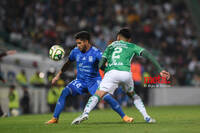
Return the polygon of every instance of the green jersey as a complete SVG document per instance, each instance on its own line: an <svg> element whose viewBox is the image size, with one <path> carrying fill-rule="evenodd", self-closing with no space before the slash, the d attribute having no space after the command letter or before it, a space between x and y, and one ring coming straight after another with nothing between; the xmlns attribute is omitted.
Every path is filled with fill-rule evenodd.
<svg viewBox="0 0 200 133"><path fill-rule="evenodd" d="M105 69L105 72L107 72L111 70L130 71L131 61L133 56L140 56L140 53L145 49L140 47L135 44L127 42L120 40L121 41L116 41L109 45L104 52L102 56L103 57L107 59L107 65Z"/></svg>

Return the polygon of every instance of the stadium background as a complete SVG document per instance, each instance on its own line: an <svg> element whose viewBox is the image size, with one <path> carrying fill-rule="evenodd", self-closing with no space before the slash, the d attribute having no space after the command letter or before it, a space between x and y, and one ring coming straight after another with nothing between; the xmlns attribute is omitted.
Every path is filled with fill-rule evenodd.
<svg viewBox="0 0 200 133"><path fill-rule="evenodd" d="M115 34L121 27L126 26L130 27L133 32L133 42L150 50L157 59L174 77L173 86L167 88L163 87L159 88L142 88L140 93L145 100L145 103L149 105L200 105L199 97L200 93L199 87L200 85L200 53L199 26L200 20L199 16L200 10L198 7L200 4L199 0L185 1L178 0L176 1L165 0L167 1L157 0L127 0L123 1L119 0L99 0L95 1L91 0L29 0L31 1L23 0L14 1L0 0L0 45L2 52L7 50L14 49L18 51L15 55L4 57L1 61L1 75L8 81L0 85L1 104L3 111L8 112L8 98L9 88L11 84L15 84L22 103L24 94L23 86L15 79L22 69L25 70L28 81L25 86L28 88L29 102L29 113L45 113L50 112L47 103L47 95L50 87L47 75L50 75L59 70L65 60L58 62L51 61L48 57L48 51L51 46L57 44L61 45L66 50L66 57L75 45L73 35L80 30L86 30L91 32L93 44L103 51L109 42L115 39ZM80 111L84 106L88 95L84 95L69 99L66 111ZM72 65L62 77L64 81L60 82L62 87L76 77L76 68ZM142 59L137 59L144 68L144 71L149 73L151 76L155 76L155 71L150 62ZM44 84L37 86L29 82L33 74L40 71L40 77L44 79ZM123 94L116 97L124 107L131 104L128 98ZM104 108L104 103L99 104L99 108ZM18 109L22 110L22 106ZM35 95L41 95L38 97Z"/></svg>

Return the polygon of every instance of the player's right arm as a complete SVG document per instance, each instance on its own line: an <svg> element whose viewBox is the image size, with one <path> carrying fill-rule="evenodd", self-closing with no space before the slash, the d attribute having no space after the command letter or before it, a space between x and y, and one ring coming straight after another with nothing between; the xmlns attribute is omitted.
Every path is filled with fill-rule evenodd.
<svg viewBox="0 0 200 133"><path fill-rule="evenodd" d="M150 60L157 70L161 76L166 78L167 80L171 77L170 76L169 72L165 71L160 65L151 53L145 49L139 46L135 46L135 48L134 49L137 56L142 56L147 59Z"/></svg>
<svg viewBox="0 0 200 133"><path fill-rule="evenodd" d="M16 53L16 50L9 50L0 54L0 58L8 55L12 55Z"/></svg>
<svg viewBox="0 0 200 133"><path fill-rule="evenodd" d="M66 62L62 67L61 69L52 80L52 84L55 84L57 80L59 80L61 74L66 71L69 65L74 61L75 61L76 56L75 58L76 53L75 55L75 50L73 49L70 54L67 61Z"/></svg>
<svg viewBox="0 0 200 133"><path fill-rule="evenodd" d="M160 65L151 53L144 49L144 50L141 51L140 55L147 59L151 61L156 68L158 72L159 72L162 77L166 77L167 79L167 81L170 77L170 76L169 72L165 71Z"/></svg>
<svg viewBox="0 0 200 133"><path fill-rule="evenodd" d="M61 74L66 71L68 66L72 63L70 60L67 60L65 64L63 65L61 69L52 80L52 84L55 84L57 80L59 80Z"/></svg>

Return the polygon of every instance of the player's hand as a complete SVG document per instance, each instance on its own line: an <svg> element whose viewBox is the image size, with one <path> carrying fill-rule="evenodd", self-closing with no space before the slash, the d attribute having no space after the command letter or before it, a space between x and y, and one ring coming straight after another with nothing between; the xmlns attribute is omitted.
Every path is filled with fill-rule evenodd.
<svg viewBox="0 0 200 133"><path fill-rule="evenodd" d="M55 77L53 78L51 83L52 83L53 86L55 84L58 79L59 81L60 76L62 73L62 71L59 71Z"/></svg>
<svg viewBox="0 0 200 133"><path fill-rule="evenodd" d="M168 81L170 78L170 73L164 70L163 69L160 73L161 77L163 77L167 79Z"/></svg>
<svg viewBox="0 0 200 133"><path fill-rule="evenodd" d="M18 51L14 50L10 50L5 53L8 55L12 55L16 53Z"/></svg>
<svg viewBox="0 0 200 133"><path fill-rule="evenodd" d="M59 76L55 76L52 80L52 85L54 85L59 78Z"/></svg>

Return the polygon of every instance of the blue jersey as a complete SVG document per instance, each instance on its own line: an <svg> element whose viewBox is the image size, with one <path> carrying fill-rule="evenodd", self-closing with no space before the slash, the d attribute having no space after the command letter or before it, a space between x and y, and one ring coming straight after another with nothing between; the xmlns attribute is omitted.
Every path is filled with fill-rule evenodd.
<svg viewBox="0 0 200 133"><path fill-rule="evenodd" d="M77 48L79 47L74 48L71 52L69 56L69 60L72 61L76 61L77 65L77 79L84 80L90 80L97 77L100 77L98 65L100 60L102 56L102 52L98 49L97 48L92 46L87 52L83 53Z"/></svg>
<svg viewBox="0 0 200 133"><path fill-rule="evenodd" d="M69 83L63 90L60 97L58 101L54 112L54 116L55 118L59 118L59 115L64 107L64 106L66 102L66 97L70 95L74 96L79 95L81 95L88 92L92 95L94 95L101 81L101 77L100 77L98 65L102 55L101 51L96 48L92 46L86 53L82 53L77 47L72 50L69 56L69 61L76 61L77 63L77 78Z"/></svg>

